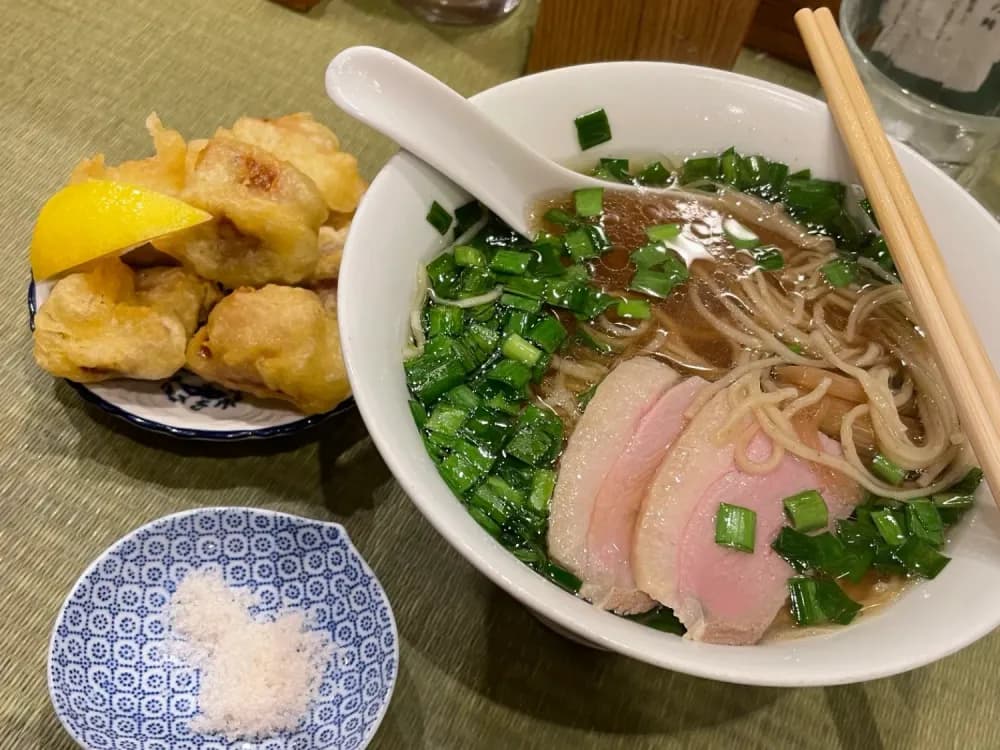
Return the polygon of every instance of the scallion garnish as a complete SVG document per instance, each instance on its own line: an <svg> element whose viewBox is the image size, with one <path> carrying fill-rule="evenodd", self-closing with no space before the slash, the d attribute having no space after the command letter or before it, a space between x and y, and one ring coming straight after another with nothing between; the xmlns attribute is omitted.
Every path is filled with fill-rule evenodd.
<svg viewBox="0 0 1000 750"><path fill-rule="evenodd" d="M830 580L804 577L792 577L788 582L792 615L798 626L810 626L833 622L839 624L849 624L861 609L861 605L849 598L835 582Z"/></svg>
<svg viewBox="0 0 1000 750"><path fill-rule="evenodd" d="M515 293L504 292L500 298L501 304L532 313L536 313L540 311L542 307L541 300L523 296Z"/></svg>
<svg viewBox="0 0 1000 750"><path fill-rule="evenodd" d="M482 250L472 246L466 245L455 246L454 253L455 264L464 267L484 267L487 263L485 255Z"/></svg>
<svg viewBox="0 0 1000 750"><path fill-rule="evenodd" d="M722 224L723 232L725 236L734 247L741 249L752 249L760 246L760 240L757 234L733 218L726 218Z"/></svg>
<svg viewBox="0 0 1000 750"><path fill-rule="evenodd" d="M531 491L528 500L529 504L537 511L541 513L547 513L548 509L549 501L554 490L557 476L555 472L549 469L538 469L533 473Z"/></svg>
<svg viewBox="0 0 1000 750"><path fill-rule="evenodd" d="M529 366L534 366L538 361L542 354L541 350L516 333L512 333L505 338L501 347L501 351L504 356L521 362Z"/></svg>
<svg viewBox="0 0 1000 750"><path fill-rule="evenodd" d="M632 177L629 171L629 160L622 158L601 158L595 172L595 176L601 177L627 183L632 181Z"/></svg>
<svg viewBox="0 0 1000 750"><path fill-rule="evenodd" d="M506 273L516 275L524 274L532 260L533 256L529 253L502 248L497 251L488 265L491 269L500 273Z"/></svg>
<svg viewBox="0 0 1000 750"><path fill-rule="evenodd" d="M720 503L715 520L715 542L720 545L729 547L744 552L753 553L755 545L756 521L756 512L747 508L726 503Z"/></svg>
<svg viewBox="0 0 1000 750"><path fill-rule="evenodd" d="M877 453L872 460L871 467L873 473L888 483L894 485L898 485L902 483L905 478L905 471L881 453Z"/></svg>
<svg viewBox="0 0 1000 750"><path fill-rule="evenodd" d="M759 268L770 271L779 270L784 267L784 259L780 249L774 246L758 247L753 254L754 262Z"/></svg>
<svg viewBox="0 0 1000 750"><path fill-rule="evenodd" d="M924 540L914 536L909 538L903 545L893 550L893 555L902 565L908 573L927 579L934 579L950 561L948 557L942 554Z"/></svg>
<svg viewBox="0 0 1000 750"><path fill-rule="evenodd" d="M894 547L902 545L906 540L907 536L904 528L899 516L890 509L883 509L872 512L870 517L882 537L889 546Z"/></svg>
<svg viewBox="0 0 1000 750"><path fill-rule="evenodd" d="M784 510L794 529L800 532L813 531L825 527L828 523L828 509L820 493L815 490L807 490L785 498L783 502Z"/></svg>
<svg viewBox="0 0 1000 750"><path fill-rule="evenodd" d="M648 238L653 242L659 242L675 238L680 234L681 228L679 224L675 223L668 223L645 227L645 232Z"/></svg>
<svg viewBox="0 0 1000 750"><path fill-rule="evenodd" d="M612 136L609 120L605 110L601 108L579 116L574 121L581 150L586 150L610 140Z"/></svg>
<svg viewBox="0 0 1000 750"><path fill-rule="evenodd" d="M437 201L433 201L427 214L426 219L441 235L445 234L451 226L453 218Z"/></svg>
<svg viewBox="0 0 1000 750"><path fill-rule="evenodd" d="M659 161L654 161L650 163L639 173L638 178L639 183L646 186L662 186L667 184L671 178L671 172Z"/></svg>
<svg viewBox="0 0 1000 750"><path fill-rule="evenodd" d="M914 537L922 539L929 544L936 547L944 543L944 525L938 510L933 501L925 499L916 499L906 503L906 514L907 524L910 534Z"/></svg>
<svg viewBox="0 0 1000 750"><path fill-rule="evenodd" d="M531 379L532 374L530 368L522 362L511 359L502 359L484 374L485 378L508 386L516 390L523 388Z"/></svg>
<svg viewBox="0 0 1000 750"><path fill-rule="evenodd" d="M526 336L548 353L554 353L567 337L567 331L556 316L547 316L532 326Z"/></svg>
<svg viewBox="0 0 1000 750"><path fill-rule="evenodd" d="M619 317L637 319L648 319L651 315L651 309L649 303L645 300L629 299L627 300L619 301L616 306L616 311Z"/></svg>
<svg viewBox="0 0 1000 750"><path fill-rule="evenodd" d="M634 275L628 289L642 292L656 297L665 298L670 294L677 282L674 277L666 273L644 268L640 268Z"/></svg>
<svg viewBox="0 0 1000 750"><path fill-rule="evenodd" d="M574 261L578 262L597 255L589 233L584 228L580 227L566 233L563 238L567 251Z"/></svg>
<svg viewBox="0 0 1000 750"><path fill-rule="evenodd" d="M585 188L574 191L573 196L576 215L580 217L590 217L599 216L603 211L603 188L597 187Z"/></svg>
<svg viewBox="0 0 1000 750"><path fill-rule="evenodd" d="M821 267L821 271L828 282L833 287L840 288L848 286L855 281L855 274L853 266L850 262L843 258L838 258L828 262Z"/></svg>
<svg viewBox="0 0 1000 750"><path fill-rule="evenodd" d="M543 217L547 221L555 224L566 225L570 225L575 223L575 218L563 209L557 208L547 210Z"/></svg>
<svg viewBox="0 0 1000 750"><path fill-rule="evenodd" d="M718 179L720 172L720 158L716 156L709 156L707 157L701 157L689 158L685 160L681 172L681 183L686 184L705 179L713 180Z"/></svg>

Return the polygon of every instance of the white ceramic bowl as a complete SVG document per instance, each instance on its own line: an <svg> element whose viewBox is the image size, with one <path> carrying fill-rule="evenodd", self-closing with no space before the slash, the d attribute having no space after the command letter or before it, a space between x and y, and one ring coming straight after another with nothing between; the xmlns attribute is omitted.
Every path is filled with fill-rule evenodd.
<svg viewBox="0 0 1000 750"><path fill-rule="evenodd" d="M730 647L694 642L652 630L596 609L558 588L517 561L477 525L440 479L409 414L401 358L418 265L440 251L442 239L424 219L432 199L453 210L469 197L437 172L407 154L399 154L383 169L371 186L352 225L341 272L339 314L346 361L358 406L380 452L416 505L445 538L484 574L546 619L599 646L657 665L699 676L738 683L783 686L827 685L867 680L911 669L953 653L1000 625L1000 598L992 593L1000 574L1000 517L985 490L946 550L954 560L936 580L917 584L883 612L827 634L748 647ZM729 146L785 161L794 170L810 167L818 177L857 180L823 102L761 81L721 71L673 64L633 62L600 64L556 70L509 82L473 97L476 104L517 137L558 162L582 163L573 125L575 116L601 106L608 112L613 140L587 152L586 157L719 152ZM994 362L1000 362L1000 331L995 324L996 284L1000 277L1000 226L954 182L907 147L897 146L899 157ZM371 301L378 300L378 321L373 325Z"/></svg>

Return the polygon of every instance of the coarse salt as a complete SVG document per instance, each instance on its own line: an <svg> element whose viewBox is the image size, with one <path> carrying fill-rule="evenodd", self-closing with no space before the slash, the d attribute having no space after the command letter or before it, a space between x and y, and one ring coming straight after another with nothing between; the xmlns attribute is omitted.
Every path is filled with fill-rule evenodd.
<svg viewBox="0 0 1000 750"><path fill-rule="evenodd" d="M199 712L190 723L190 728L197 733L222 735L231 740L259 738L293 730L302 722L317 692L334 649L327 633L307 630L304 612L292 611L281 614L271 621L255 620L248 609L259 602L249 591L229 588L217 569L192 570L181 580L171 601L171 625L175 640L173 652L183 660L200 669Z"/></svg>

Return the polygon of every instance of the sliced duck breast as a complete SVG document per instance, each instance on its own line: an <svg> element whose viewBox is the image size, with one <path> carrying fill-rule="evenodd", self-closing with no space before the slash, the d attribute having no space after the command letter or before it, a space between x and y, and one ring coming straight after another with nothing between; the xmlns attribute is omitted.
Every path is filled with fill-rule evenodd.
<svg viewBox="0 0 1000 750"><path fill-rule="evenodd" d="M728 391L723 391L712 398L675 441L650 484L637 520L632 555L632 566L638 587L655 599L673 608L693 639L727 644L750 644L759 640L787 598L787 579L793 575L792 569L770 547L784 521L782 499L807 489L818 489L828 504L831 519L847 517L860 496L857 487L838 474L786 452L774 469L762 474L745 473L736 466L734 439L753 424L749 415L720 436L731 412ZM756 542L753 554L739 551L715 544L715 516L722 502L749 508L757 513ZM771 455L772 441L759 431L747 447L748 458L761 463ZM837 442L819 435L819 443L826 452L837 453L840 449Z"/></svg>

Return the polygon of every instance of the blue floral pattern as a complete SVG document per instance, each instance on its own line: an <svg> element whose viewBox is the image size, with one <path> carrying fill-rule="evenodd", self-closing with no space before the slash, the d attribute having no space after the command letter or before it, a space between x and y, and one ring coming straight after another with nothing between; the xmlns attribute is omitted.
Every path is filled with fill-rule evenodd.
<svg viewBox="0 0 1000 750"><path fill-rule="evenodd" d="M181 371L163 381L160 387L169 402L181 404L193 411L200 411L206 409L214 409L225 410L236 406L242 400L242 393L213 385L205 381L200 377L186 371Z"/></svg>
<svg viewBox="0 0 1000 750"><path fill-rule="evenodd" d="M278 513L242 508L219 508L194 511L160 519L126 536L98 559L76 584L67 599L54 628L49 659L49 687L56 711L69 733L87 750L353 750L365 747L375 733L390 699L398 667L398 644L394 618L384 591L341 527ZM168 602L179 581L191 570L208 566L221 570L229 586L249 589L260 602L251 612L262 619L288 608L303 608L311 628L328 631L337 648L306 720L292 733L251 742L194 734L187 725L198 712L199 671L167 655Z"/></svg>

